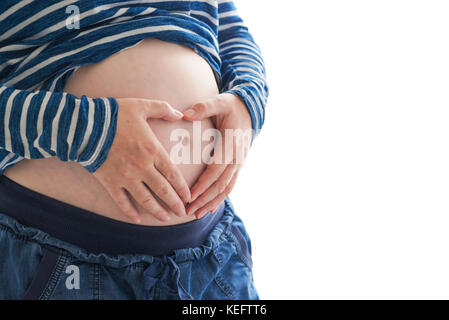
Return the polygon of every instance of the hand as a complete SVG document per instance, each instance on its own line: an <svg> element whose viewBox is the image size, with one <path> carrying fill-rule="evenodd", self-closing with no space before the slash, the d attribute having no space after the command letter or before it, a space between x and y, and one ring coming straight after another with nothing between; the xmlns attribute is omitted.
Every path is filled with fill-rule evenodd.
<svg viewBox="0 0 449 320"><path fill-rule="evenodd" d="M222 93L212 98L202 102L197 103L184 112L184 119L191 121L196 121L211 117L214 122L217 129L221 134L221 139L218 139L211 161L208 165L191 190L191 200L187 208L187 214L195 214L198 219L208 212L213 211L222 203L232 190L236 182L238 174L242 166L245 159L252 140L252 127L250 114L245 104L240 98L233 94L229 93Z"/></svg>
<svg viewBox="0 0 449 320"><path fill-rule="evenodd" d="M180 217L186 214L184 203L190 201L190 190L179 170L170 160L168 153L161 145L151 129L147 121L148 118L161 118L168 121L177 121L182 119L183 114L170 106L167 102L161 101L141 99L116 99L119 105L116 134L105 162L93 174L102 184L123 212L127 216L137 223L141 221L139 213L128 197L126 191L144 208L161 221L169 220L169 212L157 201L152 192L171 210Z"/></svg>

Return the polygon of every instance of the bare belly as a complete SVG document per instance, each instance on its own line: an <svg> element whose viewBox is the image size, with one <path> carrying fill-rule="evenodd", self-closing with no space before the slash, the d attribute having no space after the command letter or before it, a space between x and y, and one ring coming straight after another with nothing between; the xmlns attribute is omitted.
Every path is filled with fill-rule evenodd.
<svg viewBox="0 0 449 320"><path fill-rule="evenodd" d="M218 94L218 89L213 72L208 63L190 48L156 39L146 39L138 45L116 54L97 64L81 67L70 77L64 90L79 97L83 95L95 97L138 98L154 99L167 101L175 108L182 111L194 103ZM94 176L76 162L63 162L55 157L40 159L26 159L3 172L10 179L32 190L61 201L110 218L132 223L121 211L107 192ZM191 133L192 139L201 139L201 137L192 135L192 123L182 120L178 122L169 122L152 118L148 123L166 150L178 142L170 141L170 133L177 128L185 129ZM196 219L192 216L178 217L172 213L169 222L161 222L147 212L132 199L142 217L142 225L167 225L183 223ZM202 164L179 164L178 166L190 187L206 167ZM212 128L214 123L209 119L201 121L201 131ZM201 142L203 148L209 142Z"/></svg>

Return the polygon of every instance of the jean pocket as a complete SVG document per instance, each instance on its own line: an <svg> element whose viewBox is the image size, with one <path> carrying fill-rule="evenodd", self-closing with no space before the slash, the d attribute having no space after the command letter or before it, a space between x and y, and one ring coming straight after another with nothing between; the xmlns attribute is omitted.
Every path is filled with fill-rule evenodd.
<svg viewBox="0 0 449 320"><path fill-rule="evenodd" d="M240 257L247 266L251 269L253 264L249 244L246 239L241 230L237 225L231 225L230 230L232 234L233 234L238 245L238 253Z"/></svg>
<svg viewBox="0 0 449 320"><path fill-rule="evenodd" d="M43 256L39 263L36 271L30 284L22 298L22 300L32 300L49 299L55 288L59 278L60 278L65 262L65 256L58 252L56 249L45 247L43 249Z"/></svg>

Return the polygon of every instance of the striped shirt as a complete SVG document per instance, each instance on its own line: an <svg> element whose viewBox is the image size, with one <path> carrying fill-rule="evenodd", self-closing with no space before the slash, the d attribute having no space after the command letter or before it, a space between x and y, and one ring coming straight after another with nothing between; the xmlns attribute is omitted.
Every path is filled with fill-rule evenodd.
<svg viewBox="0 0 449 320"><path fill-rule="evenodd" d="M62 91L70 75L82 65L96 63L126 48L132 47L145 38L153 37L191 47L208 62L218 77L220 92L230 92L242 98L249 110L256 136L262 126L268 93L264 62L259 48L239 15L233 2L224 0L179 1L135 0L0 0L0 174L23 159L35 159L56 156L62 161L76 161L90 172L95 172L105 160L114 138L117 124L118 106L117 100L112 97L99 98L77 97Z"/></svg>

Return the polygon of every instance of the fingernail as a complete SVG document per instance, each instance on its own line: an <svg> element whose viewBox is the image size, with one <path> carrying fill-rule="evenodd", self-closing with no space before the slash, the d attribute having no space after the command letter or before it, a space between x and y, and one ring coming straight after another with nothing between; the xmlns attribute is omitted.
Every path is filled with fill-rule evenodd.
<svg viewBox="0 0 449 320"><path fill-rule="evenodd" d="M195 214L197 218L198 219L202 218L204 214L203 213L202 211L198 211L200 212L196 212Z"/></svg>
<svg viewBox="0 0 449 320"><path fill-rule="evenodd" d="M192 109L190 109L184 112L185 117L186 116L191 117L195 114L195 111Z"/></svg>
<svg viewBox="0 0 449 320"><path fill-rule="evenodd" d="M184 115L183 113L178 110L174 110L174 114L175 112L176 116L181 117L185 116Z"/></svg>

